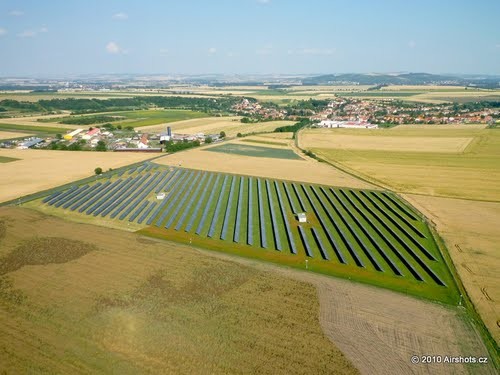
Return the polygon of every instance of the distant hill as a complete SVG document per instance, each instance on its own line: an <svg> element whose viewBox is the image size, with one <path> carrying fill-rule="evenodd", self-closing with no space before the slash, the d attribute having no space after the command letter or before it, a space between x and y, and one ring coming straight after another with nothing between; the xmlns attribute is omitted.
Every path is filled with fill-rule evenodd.
<svg viewBox="0 0 500 375"><path fill-rule="evenodd" d="M305 85L345 84L346 85L352 84L367 85L424 85L428 84L447 85L452 85L475 86L486 88L496 88L500 87L500 81L499 77L474 77L472 78L460 76L431 74L427 73L411 73L389 74L368 74L350 73L348 74L330 74L305 78L301 81Z"/></svg>

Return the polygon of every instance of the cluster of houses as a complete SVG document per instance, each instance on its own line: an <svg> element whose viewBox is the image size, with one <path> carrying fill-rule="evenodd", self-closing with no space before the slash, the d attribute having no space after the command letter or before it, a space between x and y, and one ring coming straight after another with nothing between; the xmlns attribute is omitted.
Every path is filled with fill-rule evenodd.
<svg viewBox="0 0 500 375"><path fill-rule="evenodd" d="M271 108L263 106L257 102L252 102L245 98L239 103L235 104L232 108L234 111L241 115L257 117L264 119L271 119L275 120L284 119L287 115L287 111L283 109Z"/></svg>
<svg viewBox="0 0 500 375"><path fill-rule="evenodd" d="M318 121L332 120L348 122L365 122L381 124L456 124L479 123L491 123L498 117L500 112L498 108L487 108L476 111L465 109L458 109L451 103L434 104L401 102L393 99L367 100L353 98L337 97L328 103L327 107L311 116L311 119Z"/></svg>

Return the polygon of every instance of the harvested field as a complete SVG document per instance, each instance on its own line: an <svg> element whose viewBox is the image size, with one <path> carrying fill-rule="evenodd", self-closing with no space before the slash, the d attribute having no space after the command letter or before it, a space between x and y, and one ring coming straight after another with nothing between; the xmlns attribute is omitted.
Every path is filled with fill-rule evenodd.
<svg viewBox="0 0 500 375"><path fill-rule="evenodd" d="M95 167L100 167L105 171L111 168L119 167L150 158L151 155L136 153L88 152L64 151L34 150L0 149L0 157L16 158L21 159L11 163L0 164L0 174L9 178L0 178L0 202L6 201L42 190L49 189L79 179L93 175Z"/></svg>
<svg viewBox="0 0 500 375"><path fill-rule="evenodd" d="M500 275L498 271L500 267L500 257L497 246L500 242L500 203L484 202L413 195L404 195L407 199L427 216L434 221L440 234L446 242L448 250L463 283L469 295L495 340L500 346L500 329L497 323L500 317Z"/></svg>
<svg viewBox="0 0 500 375"><path fill-rule="evenodd" d="M1 131L0 129L0 140L5 140L18 138L23 137L28 137L34 135L30 133L19 132Z"/></svg>
<svg viewBox="0 0 500 375"><path fill-rule="evenodd" d="M301 138L301 143L308 149L310 144L318 148L333 148L347 150L369 150L392 151L425 152L456 153L462 153L474 138L464 138L456 137L452 138L419 137L381 136L374 137L372 136L356 135L350 135L334 134L335 130L328 131L319 131L314 133L305 133Z"/></svg>
<svg viewBox="0 0 500 375"><path fill-rule="evenodd" d="M49 260L11 270L0 278L0 372L13 373L72 373L76 372L93 373L259 373L265 374L292 373L299 368L309 373L333 373L354 374L359 373L322 331L319 320L320 308L316 289L312 284L231 261L216 258L186 246L150 240L135 234L69 222L21 208L0 208L0 217L9 223L0 253L0 265L6 259L18 259L16 249L34 236L42 236L49 232L60 241L79 243L84 236L88 250L54 262Z"/></svg>
<svg viewBox="0 0 500 375"><path fill-rule="evenodd" d="M274 178L288 180L299 180L303 182L318 183L322 183L331 185L358 188L371 188L373 186L347 174L322 163L310 160L282 160L266 158L251 158L243 156L218 153L211 153L208 159L207 152L202 149L194 149L185 152L172 154L155 160L155 163L175 166L182 165L183 167L201 170L222 172Z"/></svg>
<svg viewBox="0 0 500 375"><path fill-rule="evenodd" d="M434 137L438 143L443 139L456 138L474 138L462 153L433 152L399 151L392 151L372 149L357 150L353 149L348 150L332 147L315 147L315 142L324 142L318 138L313 142L307 141L307 136L314 133L314 129L300 132L299 140L302 148L308 148L319 156L368 180L373 181L399 192L483 200L500 201L500 137L500 132L494 129L484 129L480 126L464 127L415 127L400 126L392 129L380 129L375 132L365 133L356 132L360 136L368 135L373 138L373 147L375 148L379 138L387 136L396 137L403 142L411 142L416 137ZM332 131L331 142L337 134L357 137L353 130L344 130L340 132ZM304 135L306 142L302 141Z"/></svg>
<svg viewBox="0 0 500 375"><path fill-rule="evenodd" d="M258 123L253 123L245 124L240 122L240 117L231 116L233 117L215 117L196 119L174 122L168 124L172 129L173 132L185 134L194 134L198 133L213 134L217 134L224 131L228 137L234 137L239 133L245 134L257 132L273 132L277 127L289 125L295 123L291 121L274 121ZM156 132L165 130L166 124L162 124L162 125L143 127L140 129Z"/></svg>

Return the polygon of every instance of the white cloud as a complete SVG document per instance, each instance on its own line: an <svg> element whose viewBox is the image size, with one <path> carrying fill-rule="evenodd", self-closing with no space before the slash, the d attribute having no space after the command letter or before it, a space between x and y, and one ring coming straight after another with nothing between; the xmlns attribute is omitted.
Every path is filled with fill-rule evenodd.
<svg viewBox="0 0 500 375"><path fill-rule="evenodd" d="M111 54L126 54L127 52L127 51L122 49L117 43L110 41L106 46L106 51Z"/></svg>
<svg viewBox="0 0 500 375"><path fill-rule="evenodd" d="M18 37L23 38L32 38L36 36L37 34L38 33L32 30L26 30L22 32L17 34Z"/></svg>
<svg viewBox="0 0 500 375"><path fill-rule="evenodd" d="M24 14L24 12L19 10L11 10L9 13L9 15L19 17L19 16L23 16Z"/></svg>
<svg viewBox="0 0 500 375"><path fill-rule="evenodd" d="M216 48L212 47L208 49L208 53L212 55L216 53L217 52Z"/></svg>
<svg viewBox="0 0 500 375"><path fill-rule="evenodd" d="M7 34L7 30L3 28L0 28L0 36L2 36L6 34Z"/></svg>
<svg viewBox="0 0 500 375"><path fill-rule="evenodd" d="M114 19L119 20L126 20L128 19L128 15L126 13L120 12L115 14L111 17Z"/></svg>
<svg viewBox="0 0 500 375"><path fill-rule="evenodd" d="M40 28L39 31L41 33L47 33L49 31L47 27L44 26Z"/></svg>
<svg viewBox="0 0 500 375"><path fill-rule="evenodd" d="M408 42L408 47L411 48L415 48L416 46L416 42L412 40Z"/></svg>
<svg viewBox="0 0 500 375"><path fill-rule="evenodd" d="M257 0L258 3L263 4L267 4L271 2L271 0Z"/></svg>

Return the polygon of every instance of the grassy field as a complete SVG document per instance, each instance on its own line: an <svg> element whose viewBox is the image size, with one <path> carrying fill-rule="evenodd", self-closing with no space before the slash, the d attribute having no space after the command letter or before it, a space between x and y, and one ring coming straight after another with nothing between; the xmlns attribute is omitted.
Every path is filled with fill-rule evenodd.
<svg viewBox="0 0 500 375"><path fill-rule="evenodd" d="M384 193L339 189L296 183L284 183L280 181L206 172L192 171L180 168L172 169L161 168L150 162L107 180L102 178L98 183L72 187L60 194L55 194L44 199L28 203L28 207L36 208L50 214L62 214L67 218L93 218L96 223L106 224L104 219L124 228L142 228L139 233L211 249L302 268L306 265L312 271L348 278L451 304L457 304L456 287L428 228L416 213L392 196ZM299 224L296 218L297 212L307 212L308 222ZM156 201L155 193L165 191L168 197L162 201Z"/></svg>
<svg viewBox="0 0 500 375"><path fill-rule="evenodd" d="M20 125L16 124L10 124L0 123L0 131L7 131L12 133L17 131L21 132L19 136L23 136L24 132L29 132L33 134L52 134L63 133L69 129L55 127L41 126Z"/></svg>
<svg viewBox="0 0 500 375"><path fill-rule="evenodd" d="M122 116L126 118L126 120L115 122L114 125L140 127L168 123L196 118L207 117L206 113L187 110L178 110L171 109L167 110L139 110L135 111L113 112L107 114L110 116Z"/></svg>
<svg viewBox="0 0 500 375"><path fill-rule="evenodd" d="M328 135L324 130L306 130L300 138L301 148L309 149L321 157L362 176L368 180L380 183L398 192L483 200L500 201L500 132L493 129L473 126L468 127L440 126L421 127L417 126L400 126L390 129L383 129L368 133L350 130L330 130ZM334 146L337 135L348 136L348 143L358 148L363 145L364 149L325 148L325 142L331 141ZM464 145L464 140L473 138L462 152L447 152L456 145ZM377 149L379 140L384 142L384 150ZM366 140L367 135L373 138L372 146ZM407 151L399 150L401 144L407 145ZM423 142L422 137L431 139L431 142ZM419 152L423 147L427 152ZM440 147L444 148L445 152Z"/></svg>
<svg viewBox="0 0 500 375"><path fill-rule="evenodd" d="M225 143L225 144L204 149L205 151L225 153L232 154L255 157L273 158L284 159L289 159L302 160L302 158L290 149L276 148L247 145L239 143ZM282 143L277 145L282 146Z"/></svg>
<svg viewBox="0 0 500 375"><path fill-rule="evenodd" d="M21 160L17 158L16 158L1 156L0 157L0 163L7 163L12 162L17 160Z"/></svg>
<svg viewBox="0 0 500 375"><path fill-rule="evenodd" d="M319 323L319 305L316 288L311 284L206 255L189 247L166 243L159 243L135 234L65 221L20 208L0 208L0 219L4 229L0 234L0 373L88 373L98 374L121 373L295 373L298 368L309 373L359 373L324 334Z"/></svg>

